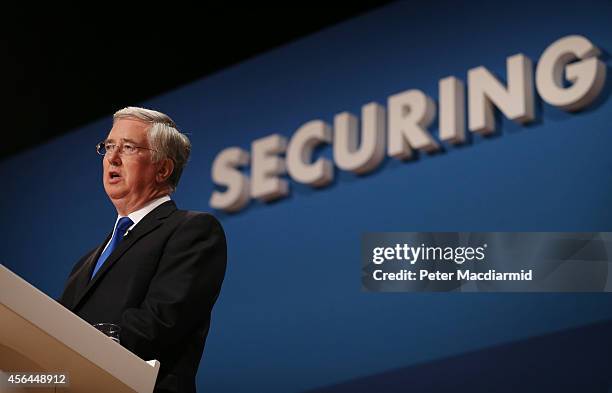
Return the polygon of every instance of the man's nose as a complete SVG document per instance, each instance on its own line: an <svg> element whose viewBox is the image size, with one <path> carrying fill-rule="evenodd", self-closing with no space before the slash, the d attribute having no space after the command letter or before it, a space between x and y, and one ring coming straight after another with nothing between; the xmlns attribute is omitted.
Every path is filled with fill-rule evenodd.
<svg viewBox="0 0 612 393"><path fill-rule="evenodd" d="M117 166L121 164L121 159L118 148L116 148L111 151L107 151L106 158L111 165Z"/></svg>

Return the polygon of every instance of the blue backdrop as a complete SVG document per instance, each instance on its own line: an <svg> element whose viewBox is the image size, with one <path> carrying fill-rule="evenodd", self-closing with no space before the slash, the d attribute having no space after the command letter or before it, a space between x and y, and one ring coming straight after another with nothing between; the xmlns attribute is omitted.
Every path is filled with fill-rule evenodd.
<svg viewBox="0 0 612 393"><path fill-rule="evenodd" d="M610 59L604 53L609 79L598 101L583 112L569 115L538 100L537 121L525 127L501 118L496 137L474 137L466 147L446 146L446 152L405 162L387 158L377 171L362 177L336 170L336 182L320 191L291 182L291 196L270 204L252 202L238 214L216 212L226 231L229 249L228 272L214 315L198 378L198 388L214 392L297 392L551 332L612 318L612 297L608 294L363 293L360 288L360 234L373 231L612 231L612 104L610 100ZM248 150L253 140L276 132L290 137L300 125L316 118L332 123L334 114L347 110L359 116L361 106L374 100L386 106L387 96L414 87L437 99L437 80L452 74L465 81L468 69L482 65L504 78L506 57L522 52L536 62L547 45L569 34L582 34L607 53L612 49L612 5L609 1L539 2L520 0L512 2L462 2L396 3L325 30L138 105L168 112L193 141L192 157L174 197L180 208L209 211L208 201L213 190L210 173L214 156L225 147L238 146ZM60 294L69 271L78 258L101 241L112 228L116 215L101 186L101 161L93 146L105 137L112 123L110 116L1 163L2 181L0 230L3 235L0 262L54 298ZM320 153L330 155L330 145Z"/></svg>

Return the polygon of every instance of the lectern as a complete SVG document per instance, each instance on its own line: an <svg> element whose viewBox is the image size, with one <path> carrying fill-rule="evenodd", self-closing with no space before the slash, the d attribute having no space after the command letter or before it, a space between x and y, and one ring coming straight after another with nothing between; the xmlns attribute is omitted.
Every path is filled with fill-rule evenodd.
<svg viewBox="0 0 612 393"><path fill-rule="evenodd" d="M15 384L0 386L0 391L17 392L81 392L85 393L132 392L152 393L160 364L157 360L145 361L112 340L67 309L0 264L0 368L4 373L15 372L27 372L62 373L68 376L68 386L42 387L21 387Z"/></svg>

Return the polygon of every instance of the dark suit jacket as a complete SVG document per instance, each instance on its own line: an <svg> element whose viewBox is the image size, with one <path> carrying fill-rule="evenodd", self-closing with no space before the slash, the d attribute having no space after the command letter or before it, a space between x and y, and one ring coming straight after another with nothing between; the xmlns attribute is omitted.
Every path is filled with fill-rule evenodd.
<svg viewBox="0 0 612 393"><path fill-rule="evenodd" d="M91 281L90 277L98 258L111 235L99 246L79 260L71 272L60 301L66 307L91 324L106 322L121 325L120 344L145 360L157 359L162 363L156 385L156 391L184 392L195 392L195 378L209 328L212 308L219 294L226 267L226 239L220 223L210 214L178 210L171 200L160 205L144 217L117 246Z"/></svg>

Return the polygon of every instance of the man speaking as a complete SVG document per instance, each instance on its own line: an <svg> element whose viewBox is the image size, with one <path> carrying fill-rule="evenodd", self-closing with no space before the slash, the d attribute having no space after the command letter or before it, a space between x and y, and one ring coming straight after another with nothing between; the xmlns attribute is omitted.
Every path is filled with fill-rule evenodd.
<svg viewBox="0 0 612 393"><path fill-rule="evenodd" d="M142 108L128 107L115 113L112 128L107 138L97 146L97 152L103 156L103 182L105 190L118 214L113 230L101 244L78 261L71 272L60 300L63 305L91 324L112 323L120 326L120 344L145 360L158 359L161 363L155 392L195 392L195 378L209 328L212 308L219 294L226 267L226 239L220 223L210 214L179 210L169 196L176 188L191 149L190 141L166 114Z"/></svg>

